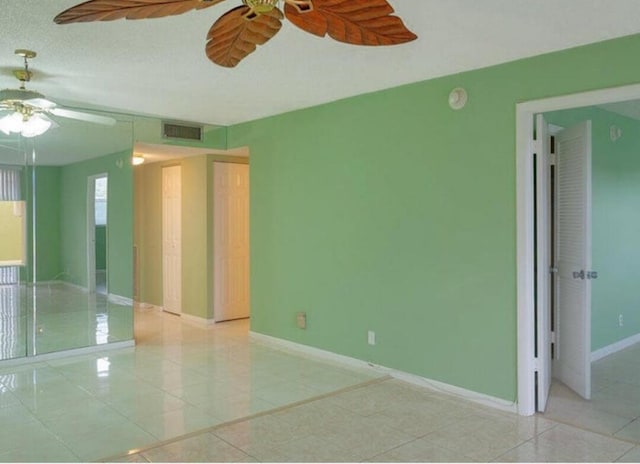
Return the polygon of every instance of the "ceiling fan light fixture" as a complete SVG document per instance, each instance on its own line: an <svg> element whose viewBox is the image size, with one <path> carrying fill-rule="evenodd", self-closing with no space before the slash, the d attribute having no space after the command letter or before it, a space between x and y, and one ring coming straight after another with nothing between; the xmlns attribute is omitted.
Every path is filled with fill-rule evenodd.
<svg viewBox="0 0 640 464"><path fill-rule="evenodd" d="M12 133L20 133L24 124L22 115L18 112L15 112L0 118L0 130L7 135L9 135Z"/></svg>
<svg viewBox="0 0 640 464"><path fill-rule="evenodd" d="M21 113L17 111L0 119L0 131L8 135L12 133L18 133L27 138L35 137L44 134L52 125L52 121L44 115L36 114L26 117Z"/></svg>
<svg viewBox="0 0 640 464"><path fill-rule="evenodd" d="M23 122L22 135L24 137L33 137L41 135L51 128L52 124L51 120L45 116L40 114L36 114L32 116L27 120Z"/></svg>

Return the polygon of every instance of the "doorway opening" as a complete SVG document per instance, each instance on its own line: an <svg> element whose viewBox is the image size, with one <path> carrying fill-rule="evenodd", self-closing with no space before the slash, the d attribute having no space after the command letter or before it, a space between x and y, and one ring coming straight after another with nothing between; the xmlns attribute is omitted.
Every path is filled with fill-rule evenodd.
<svg viewBox="0 0 640 464"><path fill-rule="evenodd" d="M563 352L567 349L559 342L561 337L572 343L569 349L573 348L572 336L563 332L561 308L551 316L551 298L557 293L562 294L562 283L558 283L558 278L549 276L560 272L549 251L553 243L562 248L557 236L555 242L545 239L545 232L558 217L558 210L551 219L550 208L544 209L542 205L550 205L549 200L544 198L546 188L540 184L541 178L551 182L548 167L541 163L537 155L544 152L545 130L535 121L536 116L562 110L590 107L640 98L640 85L634 85L517 104L517 182L518 224L518 412L523 415L532 415L537 409L544 408L544 390L550 386L552 375L558 376L557 365L552 373L551 354L560 359L575 356L579 356L584 367L589 370L593 355L591 348L591 319L585 311L580 313L584 323L580 330L583 341L582 350L579 355ZM574 269L568 268L568 281L576 283L586 297L590 298L590 285L597 275L586 260ZM577 374L587 382L591 380L590 375L585 371ZM587 300L577 303L578 308L591 307ZM580 395L589 398L589 388ZM555 330L551 332L552 322ZM577 199L585 195L578 194ZM553 286L554 278L557 285Z"/></svg>
<svg viewBox="0 0 640 464"><path fill-rule="evenodd" d="M182 314L182 190L182 167L178 165L162 167L162 238L163 290L163 309L167 312L178 315Z"/></svg>
<svg viewBox="0 0 640 464"><path fill-rule="evenodd" d="M106 173L88 177L87 202L87 257L88 279L88 291L108 295L108 261L107 257L108 237L108 176Z"/></svg>

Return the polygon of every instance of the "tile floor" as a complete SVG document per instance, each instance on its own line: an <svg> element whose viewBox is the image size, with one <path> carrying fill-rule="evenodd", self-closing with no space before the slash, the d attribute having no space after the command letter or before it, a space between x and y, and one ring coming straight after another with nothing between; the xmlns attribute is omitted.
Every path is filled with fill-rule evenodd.
<svg viewBox="0 0 640 464"><path fill-rule="evenodd" d="M520 417L396 380L369 369L356 369L293 354L250 341L245 320L208 328L198 327L171 315L150 310L136 310L136 347L14 367L0 367L0 462L32 461L209 462L295 462L526 461L639 461L640 447L625 436L615 437L588 431L541 416Z"/></svg>
<svg viewBox="0 0 640 464"><path fill-rule="evenodd" d="M360 371L300 357L249 341L247 320L206 328L191 325L174 316L154 311L136 310L137 347L16 366L0 367L0 461L93 461L165 440L297 401L304 400L379 377L377 373L367 370Z"/></svg>
<svg viewBox="0 0 640 464"><path fill-rule="evenodd" d="M600 433L640 443L640 343L592 363L592 400L586 401L561 383L553 383L551 393L544 417L567 423Z"/></svg>
<svg viewBox="0 0 640 464"><path fill-rule="evenodd" d="M108 461L125 462L490 462L590 462L637 461L640 456L640 448L632 443L555 422L539 416L522 417L477 405L389 378L383 378L322 397L228 424L224 424L124 455L110 457Z"/></svg>
<svg viewBox="0 0 640 464"><path fill-rule="evenodd" d="M133 312L131 306L121 305L108 300L106 295L95 293L91 294L71 286L56 282L38 284L34 287L21 285L0 285L0 360L24 357L28 353L42 354L120 341L131 340L133 335Z"/></svg>

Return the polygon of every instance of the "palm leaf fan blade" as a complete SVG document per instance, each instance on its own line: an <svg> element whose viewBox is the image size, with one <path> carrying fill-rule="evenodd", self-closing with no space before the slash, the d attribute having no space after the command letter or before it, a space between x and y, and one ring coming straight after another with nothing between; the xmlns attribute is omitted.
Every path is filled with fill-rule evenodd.
<svg viewBox="0 0 640 464"><path fill-rule="evenodd" d="M182 14L191 10L197 10L209 7L219 3L225 0L90 0L67 9L54 18L54 22L58 24L65 24L77 22L108 21L119 19L138 19L155 18Z"/></svg>
<svg viewBox="0 0 640 464"><path fill-rule="evenodd" d="M281 27L284 16L280 10L276 8L264 13L256 14L249 6L241 6L231 10L218 19L211 28L207 37L206 54L212 62L225 67L234 67L244 58L256 50L257 46L265 43L277 34Z"/></svg>
<svg viewBox="0 0 640 464"><path fill-rule="evenodd" d="M343 42L356 45L379 46L400 44L414 40L418 37L407 28L399 17L392 15L393 9L386 0L308 0L309 8L301 8L294 4L287 2L285 6L286 17L294 24L303 30L322 37L328 35L334 39Z"/></svg>

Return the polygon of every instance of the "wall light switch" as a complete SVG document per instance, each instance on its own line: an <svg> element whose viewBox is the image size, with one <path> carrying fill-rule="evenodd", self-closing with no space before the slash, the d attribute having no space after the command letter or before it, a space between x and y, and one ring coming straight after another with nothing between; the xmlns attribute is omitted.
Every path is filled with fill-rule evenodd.
<svg viewBox="0 0 640 464"><path fill-rule="evenodd" d="M306 317L306 312L298 312L296 318L297 323L297 327L301 329L306 329L306 322L307 324Z"/></svg>

